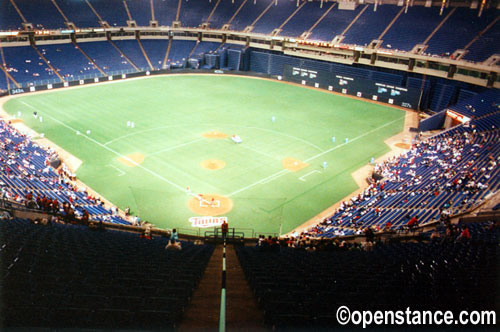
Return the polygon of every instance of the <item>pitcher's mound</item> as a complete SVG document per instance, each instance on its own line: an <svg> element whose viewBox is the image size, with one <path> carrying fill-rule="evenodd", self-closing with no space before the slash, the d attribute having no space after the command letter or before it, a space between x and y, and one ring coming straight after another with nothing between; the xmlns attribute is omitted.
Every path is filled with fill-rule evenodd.
<svg viewBox="0 0 500 332"><path fill-rule="evenodd" d="M284 169L287 169L293 172L296 172L310 165L307 163L305 163L297 159L289 157L286 157L288 158L283 159L282 164Z"/></svg>
<svg viewBox="0 0 500 332"><path fill-rule="evenodd" d="M145 156L141 153L136 152L128 155L124 157L118 158L118 162L119 161L129 167L134 167L143 163Z"/></svg>
<svg viewBox="0 0 500 332"><path fill-rule="evenodd" d="M410 145L406 143L396 143L395 146L402 149L410 149Z"/></svg>
<svg viewBox="0 0 500 332"><path fill-rule="evenodd" d="M201 162L201 166L206 169L212 170L216 170L224 168L226 165L225 161L213 159L208 159L210 160L205 160Z"/></svg>
<svg viewBox="0 0 500 332"><path fill-rule="evenodd" d="M216 131L213 131L205 133L202 136L206 138L213 139L223 139L229 137L229 135L221 132Z"/></svg>
<svg viewBox="0 0 500 332"><path fill-rule="evenodd" d="M213 194L202 194L202 195L190 198L188 202L188 206L191 211L197 214L205 216L216 216L225 214L232 210L233 206L233 201L229 198L221 195Z"/></svg>

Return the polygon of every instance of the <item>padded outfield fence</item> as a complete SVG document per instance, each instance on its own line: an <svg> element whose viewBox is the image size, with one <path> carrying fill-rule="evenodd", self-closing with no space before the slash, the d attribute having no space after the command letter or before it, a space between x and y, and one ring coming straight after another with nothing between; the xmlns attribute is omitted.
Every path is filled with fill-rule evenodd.
<svg viewBox="0 0 500 332"><path fill-rule="evenodd" d="M307 86L354 96L411 109L418 109L419 105L420 93L419 89L411 88L397 87L381 83L367 79L348 77L331 73L311 70L304 68L298 68L286 65L283 68L284 75L271 75L250 71L230 71L218 69L177 69L134 72L126 71L107 76L99 76L75 80L66 82L50 83L39 82L41 84L27 87L14 88L0 95L14 95L72 87L141 77L161 75L178 74L228 74L242 76L250 76L259 77L301 84ZM350 84L348 88L346 84Z"/></svg>

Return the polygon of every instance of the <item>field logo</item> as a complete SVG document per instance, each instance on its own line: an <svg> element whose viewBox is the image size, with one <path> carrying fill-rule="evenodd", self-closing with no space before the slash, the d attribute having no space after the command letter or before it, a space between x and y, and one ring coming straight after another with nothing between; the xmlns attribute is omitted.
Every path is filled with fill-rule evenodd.
<svg viewBox="0 0 500 332"><path fill-rule="evenodd" d="M192 217L188 220L192 223L192 227L198 227L202 228L215 227L222 225L224 221L227 222L227 217L216 217L205 216L201 217Z"/></svg>

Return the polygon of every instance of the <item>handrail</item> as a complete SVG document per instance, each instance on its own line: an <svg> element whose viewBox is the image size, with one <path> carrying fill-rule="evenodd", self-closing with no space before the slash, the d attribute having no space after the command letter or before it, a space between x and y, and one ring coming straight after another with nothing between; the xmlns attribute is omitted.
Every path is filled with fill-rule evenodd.
<svg viewBox="0 0 500 332"><path fill-rule="evenodd" d="M226 330L226 238L224 238L223 241L223 245L222 268L222 273L221 294L219 322L219 332L225 332Z"/></svg>

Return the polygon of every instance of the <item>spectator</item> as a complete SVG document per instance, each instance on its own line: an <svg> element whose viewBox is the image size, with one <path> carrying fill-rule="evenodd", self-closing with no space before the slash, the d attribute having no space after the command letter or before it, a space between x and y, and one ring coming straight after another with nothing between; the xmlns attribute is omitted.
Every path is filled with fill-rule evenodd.
<svg viewBox="0 0 500 332"><path fill-rule="evenodd" d="M465 241L470 239L471 238L469 230L467 226L465 226L462 231L457 240L461 241Z"/></svg>
<svg viewBox="0 0 500 332"><path fill-rule="evenodd" d="M178 233L177 232L175 227L171 232L170 235L170 241L174 240L175 241L179 241Z"/></svg>
<svg viewBox="0 0 500 332"><path fill-rule="evenodd" d="M369 227L365 229L365 233L366 241L369 242L373 242L375 237L375 236L371 228Z"/></svg>
<svg viewBox="0 0 500 332"><path fill-rule="evenodd" d="M228 224L226 220L225 219L222 225L221 224L221 228L222 236L223 240L226 240L227 235L228 231L229 227L228 229Z"/></svg>
<svg viewBox="0 0 500 332"><path fill-rule="evenodd" d="M165 250L172 251L180 251L182 249L181 246L180 242L176 242L176 241L177 240L173 239L166 245Z"/></svg>
<svg viewBox="0 0 500 332"><path fill-rule="evenodd" d="M408 223L408 227L410 231L416 230L414 229L418 227L418 216L413 216L415 217L412 217Z"/></svg>

